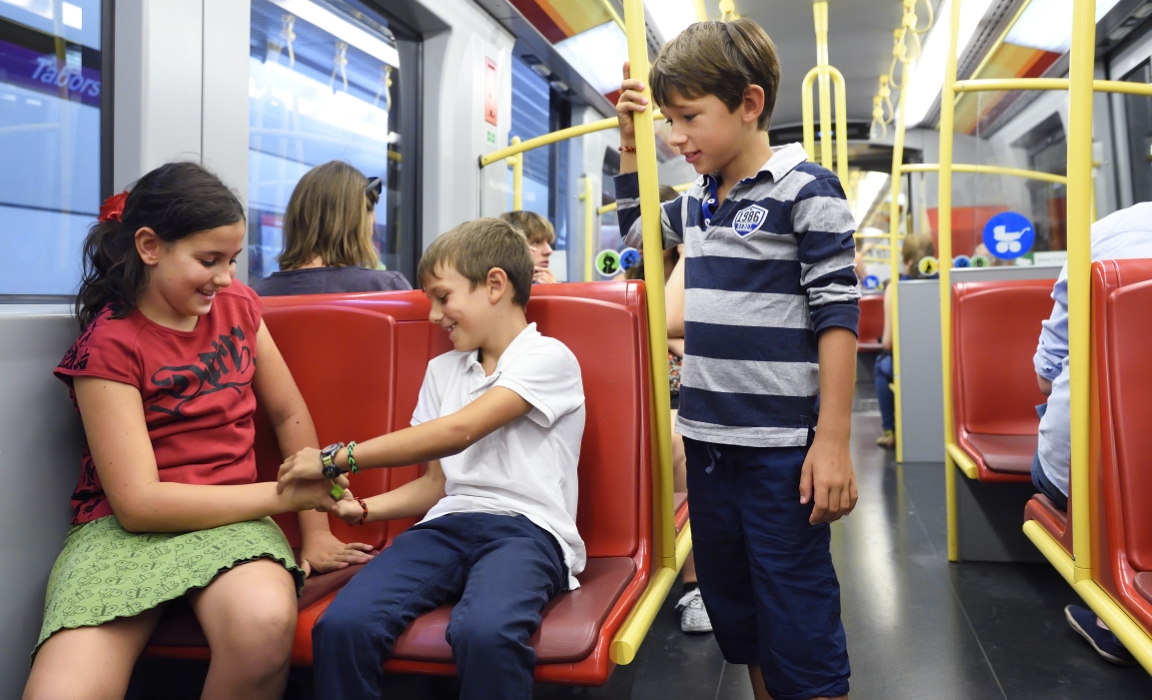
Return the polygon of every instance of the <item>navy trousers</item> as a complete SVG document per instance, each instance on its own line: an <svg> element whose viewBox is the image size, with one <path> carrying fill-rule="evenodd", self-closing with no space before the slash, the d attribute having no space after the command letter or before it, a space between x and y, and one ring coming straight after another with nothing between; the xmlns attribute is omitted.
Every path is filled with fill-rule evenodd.
<svg viewBox="0 0 1152 700"><path fill-rule="evenodd" d="M809 525L813 505L799 503L799 482L807 447L756 448L701 442L686 438L687 478L691 502L692 534L701 594L714 628L715 638L727 662L738 664L759 664L766 688L775 700L806 700L817 697L834 697L848 693L850 668L841 616L840 589L830 552L830 525Z"/></svg>
<svg viewBox="0 0 1152 700"><path fill-rule="evenodd" d="M892 355L884 353L878 356L874 365L874 381L882 423L882 430L895 431L895 404L893 391L888 387L894 380L894 373Z"/></svg>
<svg viewBox="0 0 1152 700"><path fill-rule="evenodd" d="M418 615L457 599L446 636L454 654L464 700L531 699L536 656L528 641L540 624L542 609L567 584L567 572L559 545L551 535L522 516L470 513L447 515L410 528L347 583L313 629L314 673L317 695L322 700L367 700L381 697L382 663L389 657L396 639Z"/></svg>

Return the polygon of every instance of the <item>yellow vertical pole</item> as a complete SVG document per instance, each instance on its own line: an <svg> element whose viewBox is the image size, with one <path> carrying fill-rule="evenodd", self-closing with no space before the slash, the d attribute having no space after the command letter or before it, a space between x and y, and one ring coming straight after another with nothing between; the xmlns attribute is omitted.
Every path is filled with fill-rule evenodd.
<svg viewBox="0 0 1152 700"><path fill-rule="evenodd" d="M1089 454L1090 353L1091 195L1093 185L1092 138L1094 58L1095 53L1095 0L1074 0L1073 11L1069 90L1067 219L1070 401L1071 415L1071 503L1075 516L1073 522L1074 582L1091 578L1092 556Z"/></svg>
<svg viewBox="0 0 1152 700"><path fill-rule="evenodd" d="M593 259L595 255L596 232L598 228L597 213L597 208L593 199L594 193L594 184L591 176L584 175L584 190L579 197L584 203L585 240L584 245L584 281L589 282L593 280Z"/></svg>
<svg viewBox="0 0 1152 700"><path fill-rule="evenodd" d="M845 81L840 71L833 67L829 66L829 71L833 79L835 91L835 115L836 123L835 132L836 154L836 173L842 183L846 183L848 179L848 154L846 92L846 86Z"/></svg>
<svg viewBox="0 0 1152 700"><path fill-rule="evenodd" d="M658 185L655 132L651 109L634 114L643 240L643 250L648 319L650 362L655 401L653 408L657 446L654 511L657 516L656 557L661 566L675 569L676 562L673 496L669 384L667 378L667 336L663 262L663 240ZM648 53L642 0L625 0L624 5L631 73L645 82L649 72ZM651 89L646 87L645 96L651 101Z"/></svg>
<svg viewBox="0 0 1152 700"><path fill-rule="evenodd" d="M899 196L903 177L902 166L905 135L906 89L901 89L897 109L892 162L892 171L890 187L890 227L888 240L890 263L890 280L891 292L889 312L892 316L889 320L892 330L892 353L895 428L896 442L896 462L903 462L903 451L900 355L900 331L898 309L898 283L900 272L900 230ZM908 61L902 61L901 76L901 85L907 85L909 76Z"/></svg>
<svg viewBox="0 0 1152 700"><path fill-rule="evenodd" d="M950 40L942 89L941 106L939 156L938 241L940 311L941 320L944 435L946 446L954 442L951 352L951 290L950 273L952 265L952 184L955 94L954 86L957 69L957 48L960 19L961 0L952 0L950 20ZM958 561L958 533L956 487L956 470L951 458L945 449L948 556L950 561ZM907 85L902 90L901 101Z"/></svg>
<svg viewBox="0 0 1152 700"><path fill-rule="evenodd" d="M505 162L513 168L513 201L512 208L515 212L523 209L523 168L524 154L521 152L507 158ZM517 136L513 136L510 143L514 146L521 144L521 139Z"/></svg>
<svg viewBox="0 0 1152 700"><path fill-rule="evenodd" d="M802 83L802 124L804 149L809 160L815 163L815 142L814 111L812 93L812 85L819 73L819 69L815 66L806 75Z"/></svg>
<svg viewBox="0 0 1152 700"><path fill-rule="evenodd" d="M828 8L826 0L822 0L813 4L817 49L818 87L819 93L821 165L829 170L833 168L833 153L831 107L831 78L828 69L829 60L828 43Z"/></svg>
<svg viewBox="0 0 1152 700"><path fill-rule="evenodd" d="M696 19L697 22L703 22L708 21L706 8L704 0L694 0L694 7Z"/></svg>

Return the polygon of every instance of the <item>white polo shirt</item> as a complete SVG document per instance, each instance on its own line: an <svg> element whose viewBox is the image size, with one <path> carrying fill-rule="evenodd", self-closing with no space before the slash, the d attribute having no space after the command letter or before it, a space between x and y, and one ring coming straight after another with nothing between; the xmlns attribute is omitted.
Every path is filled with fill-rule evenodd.
<svg viewBox="0 0 1152 700"><path fill-rule="evenodd" d="M429 363L412 421L413 426L454 413L496 385L512 390L533 406L529 413L494 431L462 452L442 459L446 495L427 513L421 523L452 513L478 512L505 515L523 515L556 538L562 548L569 573L569 589L579 588L575 575L584 571L586 551L576 526L578 495L577 469L585 420L584 396L580 368L574 354L558 340L541 335L531 323L507 347L491 376L486 376L478 359L479 351L445 353Z"/></svg>

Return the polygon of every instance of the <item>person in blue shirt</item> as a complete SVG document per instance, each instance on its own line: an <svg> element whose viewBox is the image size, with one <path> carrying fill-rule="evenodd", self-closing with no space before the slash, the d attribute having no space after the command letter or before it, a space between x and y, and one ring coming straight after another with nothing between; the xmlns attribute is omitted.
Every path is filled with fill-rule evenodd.
<svg viewBox="0 0 1152 700"><path fill-rule="evenodd" d="M1067 510L1071 458L1070 377L1068 362L1068 270L1065 264L1053 289L1054 306L1049 319L1043 322L1034 362L1039 388L1049 399L1037 408L1040 418L1037 452L1032 465L1032 483L1060 509ZM1094 223L1091 230L1092 261L1152 257L1152 203L1145 202L1116 212ZM1133 665L1134 659L1092 611L1076 604L1065 607L1065 616L1070 625L1106 659L1121 665Z"/></svg>
<svg viewBox="0 0 1152 700"><path fill-rule="evenodd" d="M701 176L682 196L661 206L664 247L685 244L684 350L677 432L683 435L699 588L717 640L727 662L748 665L756 699L792 700L847 697L850 668L840 610L839 585L830 554L830 523L851 512L858 497L849 447L860 295L853 268L855 223L840 183L833 173L808 161L801 145L770 148L766 135L780 82L780 68L772 41L754 21L742 19L694 23L662 48L649 73L653 98L672 127L670 141ZM615 180L620 228L627 244L638 248L641 234L633 113L649 108L642 82L630 77L627 64L617 109L621 139L621 175Z"/></svg>

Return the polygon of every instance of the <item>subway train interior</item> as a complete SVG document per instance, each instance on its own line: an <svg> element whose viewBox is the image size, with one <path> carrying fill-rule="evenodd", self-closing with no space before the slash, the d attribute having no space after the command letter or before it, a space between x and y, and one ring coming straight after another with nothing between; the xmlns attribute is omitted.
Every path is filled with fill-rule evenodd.
<svg viewBox="0 0 1152 700"><path fill-rule="evenodd" d="M0 698L1152 699L1152 0L0 0ZM579 530L579 567L560 535L530 515L525 521L555 547L560 574L579 573L526 623L534 681L506 696L503 667L463 666L460 590L408 616L366 677L375 695L348 694L317 631L428 507L372 521L368 510L440 473L463 446L371 470L369 441L434 417L426 411L436 357L453 350L478 351L470 373L490 345L466 345L443 285L463 273L467 252L420 267L432 244L466 222L507 215L534 259L526 319L577 359L584 391L577 481L569 488L568 518ZM821 529L836 576L820 605L768 592L806 588L787 553L755 549L760 514L784 507L741 494L750 506L726 535L742 541L733 566L692 551L724 527L716 497L698 506L691 492L735 445L833 445L839 403L857 502ZM239 506L204 493L272 494L281 461L354 436L363 446L347 495L323 501L339 560L306 559L303 507ZM228 622L212 588L258 565L311 571L272 652L254 652L265 675L224 669ZM242 555L164 598L206 553L117 555L121 539L79 542L103 522L130 540L196 535L273 515L296 561ZM87 367L86 334L131 323L190 347L196 327L243 298L255 312L254 341L238 325L151 376L174 409L135 395L147 376L143 334ZM249 473L218 478L205 447L215 437L185 433L181 455L145 412L120 412L94 385L169 413L169 433L196 399L234 418L232 444ZM789 296L756 275L786 267L808 287L831 259L809 258L820 220L833 240L850 319L821 327L828 315L819 291ZM728 102L722 85L692 82L683 52L700 51L697 64L763 75L742 52L750 20L772 39L777 84L745 82ZM820 404L798 442L739 442L730 426L756 426L748 407ZM203 275L187 329L145 314L177 285L167 275ZM195 493L200 515L129 517L144 507L127 493ZM351 183L359 249L319 243L341 224L333 166ZM219 189L213 197L150 180L169 162L198 164ZM769 153L733 184L735 156L699 155L739 126L755 153ZM173 273L178 246L219 233L235 247ZM777 305L800 301L791 329L809 339L803 368L785 357ZM829 614L845 665L822 687L830 662L815 650ZM316 427L303 443L287 438L286 391ZM523 404L515 420L558 424L525 389L500 389ZM726 388L728 426L689 419ZM832 338L855 332L853 364L834 373ZM307 274L362 273L375 286L302 282ZM515 284L502 267L482 272L478 288L491 296ZM759 229L789 206L808 231ZM732 579L749 576L749 618L736 615ZM197 226L186 198L232 217ZM280 380L251 379L256 344ZM787 182L825 183L804 203ZM132 480L111 454L141 454ZM118 254L99 232L130 230ZM649 83L661 71L671 90L662 104ZM169 240L160 219L193 229ZM254 586L242 611L267 598Z"/></svg>

